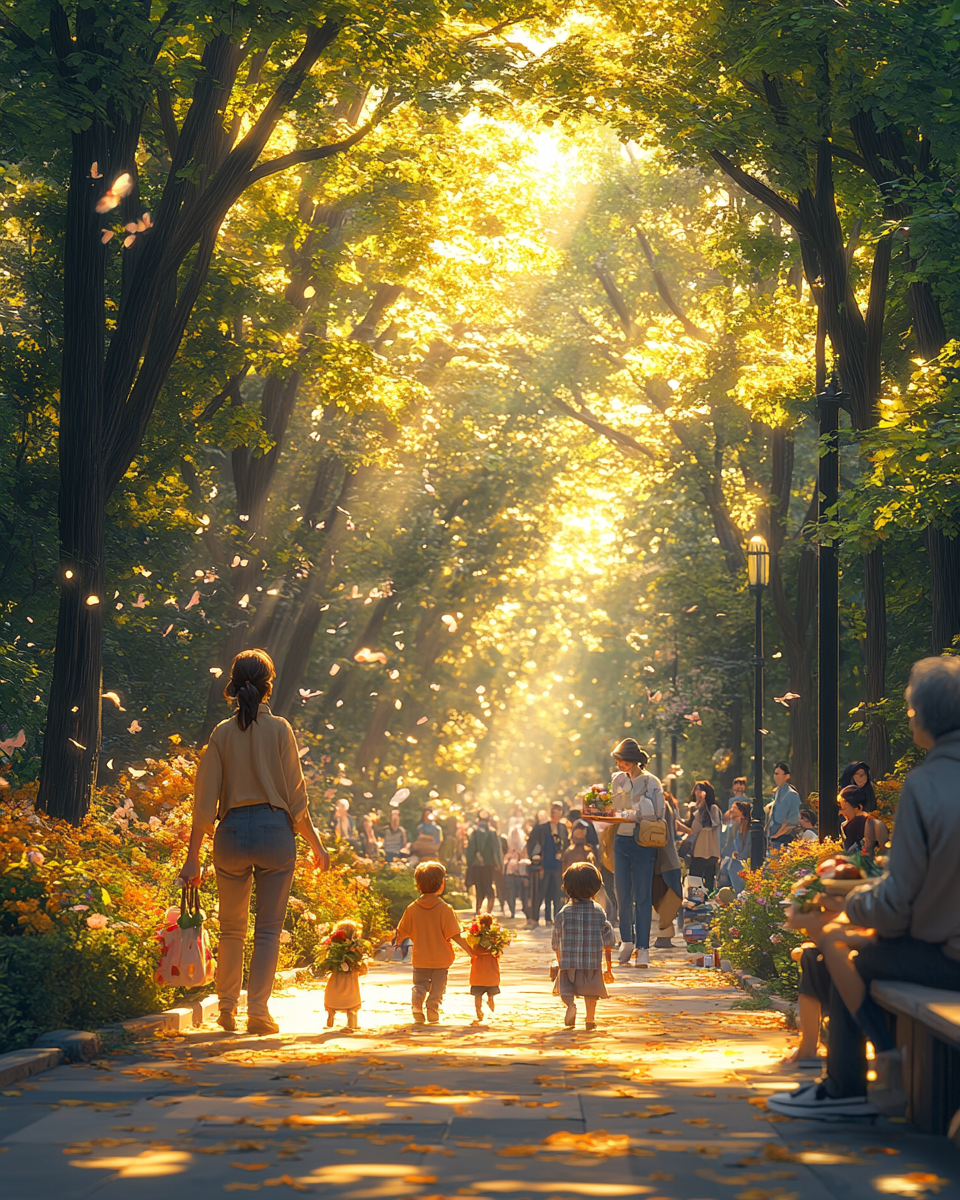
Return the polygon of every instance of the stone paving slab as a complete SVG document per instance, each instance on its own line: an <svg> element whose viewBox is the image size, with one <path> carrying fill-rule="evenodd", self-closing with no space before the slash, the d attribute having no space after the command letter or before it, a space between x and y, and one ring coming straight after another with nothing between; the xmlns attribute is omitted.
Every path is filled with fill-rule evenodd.
<svg viewBox="0 0 960 1200"><path fill-rule="evenodd" d="M519 937L504 959L501 998L494 1018L475 1028L465 962L454 965L440 1027L421 1029L409 1025L409 966L377 963L365 981L359 1033L324 1030L321 986L287 989L271 1003L283 1033L265 1040L200 1028L137 1046L134 1055L105 1055L110 1066L60 1067L0 1099L0 1191L4 1200L131 1200L211 1200L237 1192L263 1191L267 1200L297 1192L343 1200L458 1200L462 1196L512 1200L642 1197L646 1200L865 1200L883 1195L960 1197L960 1157L950 1143L897 1124L826 1126L780 1119L764 1111L764 1096L792 1086L799 1076L780 1064L787 1040L780 1016L732 1011L738 995L710 973L690 971L683 951L655 952L651 971L619 969L596 1034L564 1031L545 971L549 930ZM70 1099L88 1103L50 1107Z"/></svg>

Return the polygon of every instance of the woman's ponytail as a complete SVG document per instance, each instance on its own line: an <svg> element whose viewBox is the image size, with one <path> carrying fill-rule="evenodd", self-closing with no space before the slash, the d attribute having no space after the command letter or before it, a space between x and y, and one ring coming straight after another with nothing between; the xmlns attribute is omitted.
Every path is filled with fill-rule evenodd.
<svg viewBox="0 0 960 1200"><path fill-rule="evenodd" d="M240 652L233 661L230 679L224 690L224 698L237 700L236 715L240 729L245 730L257 719L260 704L270 697L276 672L272 659L264 650L252 649Z"/></svg>

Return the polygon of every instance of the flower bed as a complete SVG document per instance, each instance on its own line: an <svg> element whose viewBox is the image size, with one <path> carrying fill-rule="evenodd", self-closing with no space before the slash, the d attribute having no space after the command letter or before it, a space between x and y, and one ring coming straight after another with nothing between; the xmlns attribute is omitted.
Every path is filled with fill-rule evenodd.
<svg viewBox="0 0 960 1200"><path fill-rule="evenodd" d="M188 750L164 760L148 760L116 785L98 790L91 813L79 829L34 812L35 785L7 794L0 809L0 1051L27 1045L44 1029L60 1027L88 1028L167 1007L185 992L158 986L153 979L158 953L156 930L167 907L180 898L173 882L182 864L189 835L196 755ZM377 871L366 871L349 849L340 846L328 873L314 873L305 854L298 859L281 944L281 967L313 966L320 955L322 941L335 921L349 917L362 925L364 937L376 942L388 931L388 903L375 887ZM202 897L214 950L218 936L216 891L208 840Z"/></svg>
<svg viewBox="0 0 960 1200"><path fill-rule="evenodd" d="M718 910L711 930L719 938L721 954L736 968L744 970L766 982L771 992L791 1000L796 998L799 980L799 967L791 958L791 950L805 940L801 933L784 928L784 904L794 883L803 875L815 870L819 863L843 851L842 842L828 839L820 842L797 841L780 850L776 850L758 871L746 867L742 873L746 886L737 903Z"/></svg>

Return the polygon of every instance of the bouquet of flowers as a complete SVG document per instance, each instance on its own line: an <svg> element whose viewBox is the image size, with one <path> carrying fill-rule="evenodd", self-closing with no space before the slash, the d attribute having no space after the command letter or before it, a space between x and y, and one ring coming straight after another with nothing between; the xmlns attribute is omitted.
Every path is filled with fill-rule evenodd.
<svg viewBox="0 0 960 1200"><path fill-rule="evenodd" d="M484 948L496 957L500 956L513 937L512 933L494 920L490 925L482 925L475 921L470 926L465 939L470 946Z"/></svg>
<svg viewBox="0 0 960 1200"><path fill-rule="evenodd" d="M608 787L601 783L596 783L577 795L581 805L581 810L585 813L589 811L606 813L613 809L613 797Z"/></svg>
<svg viewBox="0 0 960 1200"><path fill-rule="evenodd" d="M362 939L356 934L352 935L341 929L336 929L320 943L325 956L317 964L318 975L336 972L349 972L357 969L364 964L372 951L370 943Z"/></svg>

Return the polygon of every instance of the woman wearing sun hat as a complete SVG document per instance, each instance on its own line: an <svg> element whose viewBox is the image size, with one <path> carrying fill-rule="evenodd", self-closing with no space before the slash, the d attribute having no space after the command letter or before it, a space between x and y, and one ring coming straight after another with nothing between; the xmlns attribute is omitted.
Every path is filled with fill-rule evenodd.
<svg viewBox="0 0 960 1200"><path fill-rule="evenodd" d="M619 959L621 964L628 964L636 949L636 967L649 967L649 941L652 911L652 892L658 854L658 847L639 845L636 839L636 828L641 819L660 820L665 817L665 800L660 780L645 770L649 757L633 738L625 738L612 751L617 770L613 778L612 789L615 809L626 814L616 828L614 840L614 874L619 913L621 944Z"/></svg>

